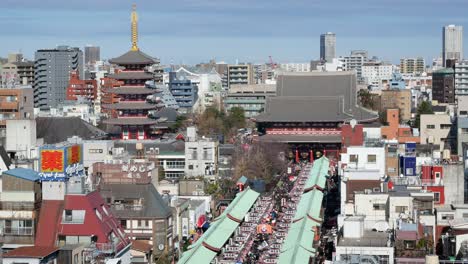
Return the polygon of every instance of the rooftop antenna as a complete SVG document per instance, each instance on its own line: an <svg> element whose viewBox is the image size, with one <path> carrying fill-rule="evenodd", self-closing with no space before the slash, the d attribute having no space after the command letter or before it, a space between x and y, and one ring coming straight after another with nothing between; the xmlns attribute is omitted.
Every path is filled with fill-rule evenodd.
<svg viewBox="0 0 468 264"><path fill-rule="evenodd" d="M132 6L131 21L131 36L132 46L131 50L133 51L137 51L139 50L138 45L138 16L136 10L136 4L133 4Z"/></svg>

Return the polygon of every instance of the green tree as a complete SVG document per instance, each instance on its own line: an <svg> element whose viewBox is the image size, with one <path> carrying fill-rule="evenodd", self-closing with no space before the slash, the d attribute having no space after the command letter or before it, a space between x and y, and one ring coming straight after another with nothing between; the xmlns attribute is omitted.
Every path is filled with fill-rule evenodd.
<svg viewBox="0 0 468 264"><path fill-rule="evenodd" d="M208 183L204 186L206 186L206 188L205 192L210 195L212 195L217 193L219 189L219 185L215 182L216 183Z"/></svg>
<svg viewBox="0 0 468 264"><path fill-rule="evenodd" d="M423 114L431 114L435 113L433 112L431 103L427 101L423 101L418 107L415 122L415 126L416 128L420 128L420 116Z"/></svg>
<svg viewBox="0 0 468 264"><path fill-rule="evenodd" d="M228 122L230 127L238 128L242 128L245 127L246 123L245 116L245 112L243 108L239 107L233 107L229 110L228 117Z"/></svg>
<svg viewBox="0 0 468 264"><path fill-rule="evenodd" d="M175 122L170 128L173 132L176 132L182 129L186 127L187 118L188 119L186 115L178 115Z"/></svg>
<svg viewBox="0 0 468 264"><path fill-rule="evenodd" d="M362 106L366 108L372 109L374 108L374 104L373 95L366 89L362 89L358 91L358 97Z"/></svg>

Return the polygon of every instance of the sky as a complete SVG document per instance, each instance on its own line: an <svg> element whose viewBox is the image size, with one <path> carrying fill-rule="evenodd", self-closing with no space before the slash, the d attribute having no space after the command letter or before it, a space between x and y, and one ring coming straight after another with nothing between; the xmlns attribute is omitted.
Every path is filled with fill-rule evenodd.
<svg viewBox="0 0 468 264"><path fill-rule="evenodd" d="M442 38L442 26L450 24L462 25L468 31L468 0L330 0L326 1L304 0L161 0L0 0L0 57L5 57L8 53L21 51L28 58L33 59L35 50L65 45L83 47L88 44L101 46L101 58L107 59L121 55L130 49L130 15L132 3L136 3L139 16L139 49L152 56L160 58L163 64L194 64L214 59L231 63L238 62L267 62L270 55L277 62L306 62L319 57L319 37L321 33L334 32L337 37L337 55L344 56L354 49L364 49L369 51L369 55L397 63L401 57L424 56L428 65L433 58L441 56ZM464 34L464 50L468 51L467 34Z"/></svg>

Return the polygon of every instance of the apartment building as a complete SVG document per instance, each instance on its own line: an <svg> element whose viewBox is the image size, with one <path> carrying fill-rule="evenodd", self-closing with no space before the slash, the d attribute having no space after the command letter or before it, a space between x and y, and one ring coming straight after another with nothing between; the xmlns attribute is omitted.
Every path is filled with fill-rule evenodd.
<svg viewBox="0 0 468 264"><path fill-rule="evenodd" d="M412 97L411 90L390 89L392 90L382 90L381 97L380 111L384 111L388 109L399 109L401 121L403 122L407 121L411 119L411 101Z"/></svg>

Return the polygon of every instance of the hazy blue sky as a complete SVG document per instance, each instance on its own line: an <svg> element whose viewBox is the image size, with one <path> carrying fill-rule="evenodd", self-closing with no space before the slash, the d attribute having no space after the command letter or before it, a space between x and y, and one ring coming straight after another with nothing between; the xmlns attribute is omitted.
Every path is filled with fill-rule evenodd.
<svg viewBox="0 0 468 264"><path fill-rule="evenodd" d="M150 55L161 58L163 63L195 63L213 58L229 62L240 61L265 62L270 54L278 62L304 62L319 57L319 34L329 31L337 33L337 55L347 55L351 49L367 49L371 55L376 55L386 60L395 61L404 56L424 56L427 60L441 55L442 26L449 24L462 25L468 31L468 0L361 0L325 1L303 0L292 1L262 0L174 0L170 1L154 0L137 1L111 0L0 0L0 56L5 57L7 53L21 50L27 57L32 58L35 50L42 48L52 48L60 44L82 47L87 44L100 45L102 58L110 58L126 52L130 47L130 12L132 2L137 3L140 20L140 48ZM467 52L467 41L463 42Z"/></svg>

